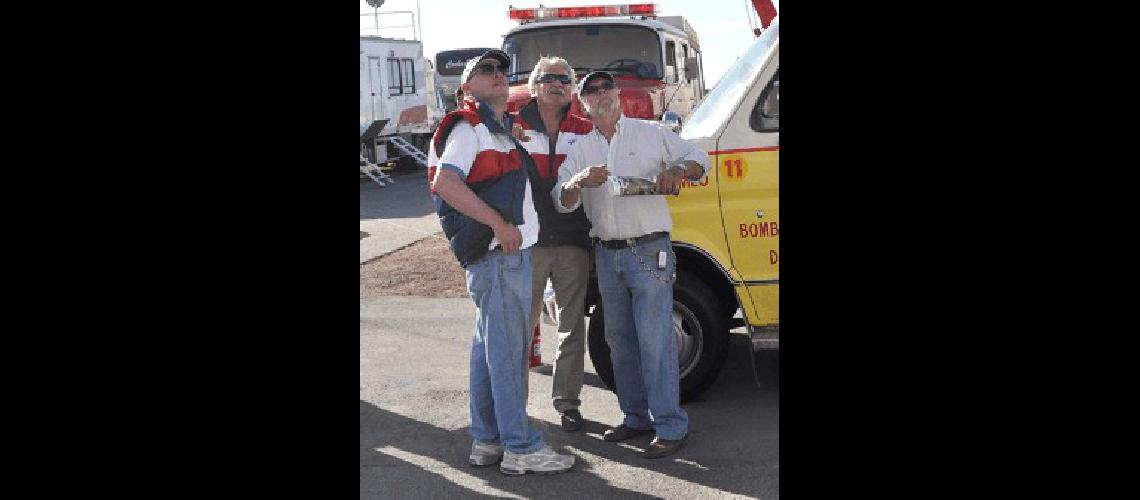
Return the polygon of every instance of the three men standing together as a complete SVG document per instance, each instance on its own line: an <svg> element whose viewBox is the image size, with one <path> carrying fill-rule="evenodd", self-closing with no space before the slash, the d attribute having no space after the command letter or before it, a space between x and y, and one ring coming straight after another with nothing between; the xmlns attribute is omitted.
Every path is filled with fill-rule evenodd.
<svg viewBox="0 0 1140 500"><path fill-rule="evenodd" d="M622 423L604 434L605 441L618 441L655 431L656 437L642 455L654 459L676 452L688 434L688 417L680 406L676 339L672 330L672 286L677 265L670 244L671 219L663 195L619 196L601 187L611 174L655 179L661 194L677 194L682 180L700 181L709 167L708 155L656 124L622 116L614 75L600 71L587 74L576 88L590 121L568 113L576 80L571 66L559 57L544 57L533 68L528 84L532 98L514 117L506 112L509 87L506 76L511 61L503 51L491 50L469 61L462 75L464 106L443 118L429 151L429 181L449 244L466 271L469 291L477 307L470 370L472 465L498 464L505 475L564 472L573 466L574 456L553 451L529 425L525 409L527 347L548 278L554 287L557 309L559 346L554 368L553 404L562 416L563 430L574 431L583 425L579 409L585 346L583 310L593 251L620 409L626 414ZM516 118L522 130L521 142L510 134Z"/></svg>

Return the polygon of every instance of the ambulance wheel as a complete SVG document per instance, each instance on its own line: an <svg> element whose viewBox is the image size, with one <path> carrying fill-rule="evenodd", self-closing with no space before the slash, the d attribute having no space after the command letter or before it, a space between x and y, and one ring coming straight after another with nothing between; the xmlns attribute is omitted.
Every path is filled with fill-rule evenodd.
<svg viewBox="0 0 1140 500"><path fill-rule="evenodd" d="M722 309L713 299L715 295L707 285L688 272L678 270L678 279L674 285L673 330L678 342L678 349L681 401L686 402L693 400L706 390L717 378L727 356L729 335ZM604 323L604 311L600 302L590 318L588 328L588 345L591 360L597 374L611 391L615 388L610 349L605 340Z"/></svg>

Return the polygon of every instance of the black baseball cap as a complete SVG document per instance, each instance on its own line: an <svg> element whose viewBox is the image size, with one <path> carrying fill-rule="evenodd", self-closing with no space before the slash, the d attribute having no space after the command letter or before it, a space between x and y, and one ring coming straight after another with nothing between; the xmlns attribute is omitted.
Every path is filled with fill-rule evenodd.
<svg viewBox="0 0 1140 500"><path fill-rule="evenodd" d="M616 83L612 74L605 71L593 71L585 76L579 83L577 91L580 98L582 92L588 83L598 78L603 78Z"/></svg>
<svg viewBox="0 0 1140 500"><path fill-rule="evenodd" d="M479 63L487 59L494 59L499 62L499 66L505 73L510 65L510 57L503 51L497 49L493 49L485 52L481 55L468 61L461 75L461 82L466 83L470 78L472 72Z"/></svg>

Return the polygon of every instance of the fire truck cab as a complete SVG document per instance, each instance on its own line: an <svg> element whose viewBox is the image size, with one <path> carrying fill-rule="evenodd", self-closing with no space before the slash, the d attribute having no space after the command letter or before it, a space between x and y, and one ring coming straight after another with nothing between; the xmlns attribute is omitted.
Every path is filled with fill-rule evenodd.
<svg viewBox="0 0 1140 500"><path fill-rule="evenodd" d="M682 16L658 16L656 4L633 4L580 7L549 7L510 9L509 17L521 23L506 33L502 48L512 59L509 77L511 88L509 110L516 111L530 99L527 81L536 62L542 56L558 56L567 60L580 78L590 71L603 69L614 74L621 92L620 97L623 112L627 117L654 120L684 121L705 95L705 88L700 44L696 33ZM570 112L585 116L576 95Z"/></svg>

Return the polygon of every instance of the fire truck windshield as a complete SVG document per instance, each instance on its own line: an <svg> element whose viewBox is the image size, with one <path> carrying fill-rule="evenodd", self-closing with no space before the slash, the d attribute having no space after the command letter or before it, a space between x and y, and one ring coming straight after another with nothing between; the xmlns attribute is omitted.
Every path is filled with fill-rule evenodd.
<svg viewBox="0 0 1140 500"><path fill-rule="evenodd" d="M661 79L662 51L657 33L649 28L617 25L590 25L592 26L552 27L526 30L509 35L504 39L503 50L515 60L516 68L511 76L512 83L526 80L538 59L544 56L558 56L567 60L581 76L586 71L604 69L618 75L630 75L642 79Z"/></svg>

